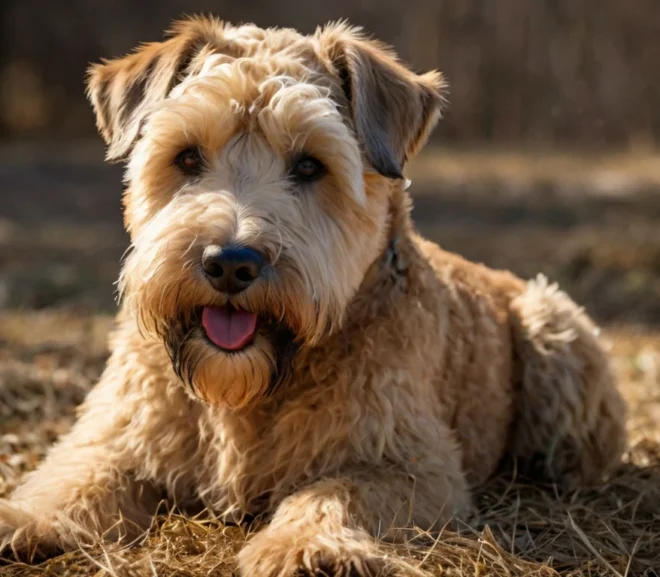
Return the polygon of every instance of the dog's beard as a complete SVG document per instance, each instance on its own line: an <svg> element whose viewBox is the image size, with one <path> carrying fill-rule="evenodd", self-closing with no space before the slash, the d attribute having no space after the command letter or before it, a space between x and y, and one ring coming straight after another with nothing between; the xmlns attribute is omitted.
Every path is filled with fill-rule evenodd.
<svg viewBox="0 0 660 577"><path fill-rule="evenodd" d="M339 233L330 227L320 239L307 230L310 239L303 241L295 231L304 226L295 220L294 215L275 221L244 210L239 214L229 194L201 193L177 196L138 231L133 232L132 250L124 262L119 284L125 310L134 316L143 334L157 337L166 345L176 371L196 396L214 404L242 407L283 385L287 378L296 344L306 347L315 346L340 326L346 306L362 277L352 258L339 258L350 251ZM201 266L203 248L214 242L221 245L232 240L257 249L268 257L269 265L263 275L246 290L230 297L217 292L207 280ZM216 335L208 335L201 321L204 308L215 309L215 320L224 315L218 309L231 306L259 319L256 332L249 336L248 322L237 328L222 326ZM246 335L250 343L241 346ZM188 223L182 227L171 223Z"/></svg>
<svg viewBox="0 0 660 577"><path fill-rule="evenodd" d="M293 360L299 347L294 334L285 323L261 316L251 342L241 349L234 351L223 350L211 341L203 327L201 319L201 309L197 309L191 314L182 316L162 329L162 335L176 374L195 396L209 403L237 408L243 407L265 396L270 396L287 384L291 377Z"/></svg>
<svg viewBox="0 0 660 577"><path fill-rule="evenodd" d="M265 279L242 293L229 297L219 294L189 263L199 261L199 255L191 255L190 261L182 258L183 265L164 260L155 270L147 272L143 266L133 267L143 262L139 253L129 256L122 276L126 309L132 313L142 333L163 342L172 362L174 371L193 396L214 405L242 408L261 398L272 395L287 384L290 379L296 354L300 348L314 345L313 336L324 334L329 321L317 313L315 303L296 284L297 275L291 275L293 282L287 282L285 259L280 260L280 270L274 274L275 280ZM256 319L256 327L248 322L237 328L227 319L233 315ZM217 331L213 332L213 324L205 323L204 312L212 311Z"/></svg>

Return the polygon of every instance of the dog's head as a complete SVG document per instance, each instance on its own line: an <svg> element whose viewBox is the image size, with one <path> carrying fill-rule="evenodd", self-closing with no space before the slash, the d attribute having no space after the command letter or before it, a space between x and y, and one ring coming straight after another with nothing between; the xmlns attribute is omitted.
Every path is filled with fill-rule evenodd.
<svg viewBox="0 0 660 577"><path fill-rule="evenodd" d="M133 244L119 280L124 302L146 332L163 340L178 373L200 399L240 407L270 391L278 382L297 346L313 346L340 326L349 301L357 291L369 267L383 251L387 240L390 198L401 179L404 161L421 147L439 115L443 82L438 72L418 76L400 64L385 48L343 24L330 25L307 37L290 30L231 26L212 19L198 18L178 23L167 41L145 45L129 56L92 67L87 88L111 160L126 160L125 222Z"/></svg>

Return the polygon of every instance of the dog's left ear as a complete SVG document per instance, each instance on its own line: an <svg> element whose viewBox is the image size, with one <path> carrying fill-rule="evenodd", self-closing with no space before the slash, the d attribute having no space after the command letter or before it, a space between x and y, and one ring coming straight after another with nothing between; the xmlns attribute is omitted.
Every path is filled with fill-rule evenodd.
<svg viewBox="0 0 660 577"><path fill-rule="evenodd" d="M354 128L368 160L379 173L390 178L403 178L402 170L406 160L418 152L424 144L440 116L446 84L441 74L435 71L418 75L399 62L390 49L376 41L364 38L359 31L340 24L329 26L317 33L322 51L341 80L343 91L350 104Z"/></svg>

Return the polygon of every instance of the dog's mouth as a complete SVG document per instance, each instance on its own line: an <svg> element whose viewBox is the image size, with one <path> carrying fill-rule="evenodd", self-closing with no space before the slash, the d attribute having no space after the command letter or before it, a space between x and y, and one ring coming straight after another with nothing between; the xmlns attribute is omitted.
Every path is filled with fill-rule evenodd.
<svg viewBox="0 0 660 577"><path fill-rule="evenodd" d="M208 306L203 308L201 318L201 324L209 340L220 349L233 352L242 350L250 345L253 341L257 332L258 316L254 313L228 305L218 307Z"/></svg>
<svg viewBox="0 0 660 577"><path fill-rule="evenodd" d="M178 377L195 392L194 380L201 360L212 362L213 355L208 356L208 347L213 347L226 363L239 363L234 368L240 368L242 363L247 363L244 370L249 370L255 360L251 355L266 355L271 371L270 379L265 394L271 395L291 379L293 367L293 362L300 347L300 341L285 321L274 318L266 313L254 313L229 303L222 306L201 306L192 310L190 314L171 323L163 334L165 346L172 361L174 370ZM195 344L199 342L204 343L203 349Z"/></svg>

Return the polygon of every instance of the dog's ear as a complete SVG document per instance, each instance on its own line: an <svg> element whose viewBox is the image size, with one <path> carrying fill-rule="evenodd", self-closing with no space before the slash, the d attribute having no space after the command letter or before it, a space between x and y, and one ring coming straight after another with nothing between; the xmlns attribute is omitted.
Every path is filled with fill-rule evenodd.
<svg viewBox="0 0 660 577"><path fill-rule="evenodd" d="M407 159L418 152L425 143L430 132L440 117L446 84L441 74L435 71L420 75L416 74L401 63L389 48L376 41L365 38L358 29L352 29L343 24L335 24L316 32L322 51L341 81L343 91L350 104L354 128L368 160L379 173L390 178L402 178L402 169Z"/></svg>
<svg viewBox="0 0 660 577"><path fill-rule="evenodd" d="M174 86L185 78L194 59L206 46L218 44L224 26L218 20L197 18L177 22L169 33L171 37L165 41L146 44L127 56L93 65L89 70L87 81L87 94L96 115L97 126L107 145L107 160L122 161L130 152L139 135L141 125L153 105L167 96Z"/></svg>

